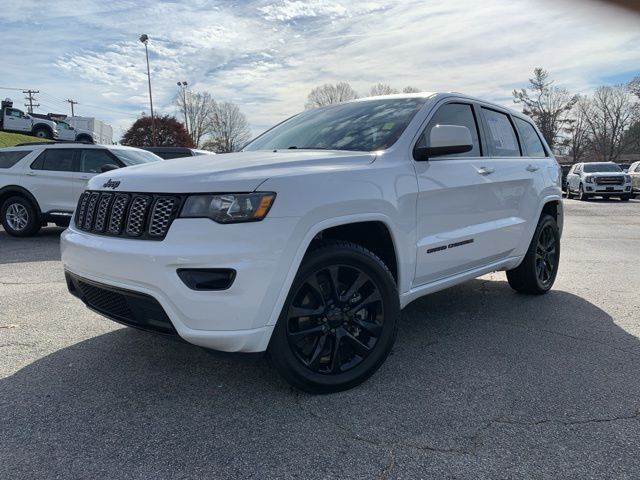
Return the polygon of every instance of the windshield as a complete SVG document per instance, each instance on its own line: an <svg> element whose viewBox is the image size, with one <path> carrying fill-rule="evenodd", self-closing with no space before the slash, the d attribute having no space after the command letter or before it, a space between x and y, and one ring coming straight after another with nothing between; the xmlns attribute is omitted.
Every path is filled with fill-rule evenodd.
<svg viewBox="0 0 640 480"><path fill-rule="evenodd" d="M293 117L263 134L245 147L245 151L258 150L297 149L319 149L365 151L381 150L390 147L398 139L413 117L425 102L427 98L399 98L362 101L333 105L305 112Z"/></svg>
<svg viewBox="0 0 640 480"><path fill-rule="evenodd" d="M584 164L584 173L607 172L620 172L622 171L618 165L611 163L602 163L590 164L586 163L588 164Z"/></svg>
<svg viewBox="0 0 640 480"><path fill-rule="evenodd" d="M111 152L117 156L126 166L130 166L135 165L153 162L162 160L163 159L149 151L134 149L112 149Z"/></svg>

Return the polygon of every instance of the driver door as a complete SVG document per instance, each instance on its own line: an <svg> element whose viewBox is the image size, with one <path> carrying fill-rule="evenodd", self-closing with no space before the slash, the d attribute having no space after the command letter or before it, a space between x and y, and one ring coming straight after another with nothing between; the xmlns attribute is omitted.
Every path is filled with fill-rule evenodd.
<svg viewBox="0 0 640 480"><path fill-rule="evenodd" d="M472 135L473 149L465 153L432 157L425 161L415 161L419 189L417 211L417 259L414 286L418 286L491 264L508 257L520 241L524 222L522 210L529 180L525 177L528 172L518 164L522 162L518 138L508 115L494 111L493 115L503 115L494 121L500 122L489 137L480 134L485 131L484 110L474 103L453 101L440 106L427 125L418 143L426 142L434 125L455 125L467 127ZM497 150L491 142L497 135L503 150Z"/></svg>

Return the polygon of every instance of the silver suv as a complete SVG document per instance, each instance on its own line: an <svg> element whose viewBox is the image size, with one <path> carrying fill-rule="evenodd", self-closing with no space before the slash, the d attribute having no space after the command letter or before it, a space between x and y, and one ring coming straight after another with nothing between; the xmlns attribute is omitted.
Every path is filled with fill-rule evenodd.
<svg viewBox="0 0 640 480"><path fill-rule="evenodd" d="M632 196L631 177L627 174L616 164L612 162L594 162L586 163L582 162L574 165L567 174L566 186L567 190L567 198L571 199L576 195L581 200L587 200L592 197L596 196L600 196L604 198L614 197L618 197L623 201L628 201Z"/></svg>

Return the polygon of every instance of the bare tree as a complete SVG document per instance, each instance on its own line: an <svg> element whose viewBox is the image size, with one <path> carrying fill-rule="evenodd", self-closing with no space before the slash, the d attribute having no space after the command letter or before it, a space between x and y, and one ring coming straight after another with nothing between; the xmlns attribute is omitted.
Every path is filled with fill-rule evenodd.
<svg viewBox="0 0 640 480"><path fill-rule="evenodd" d="M239 110L238 106L231 102L217 103L210 119L211 139L206 142L204 146L219 153L227 153L240 150L252 137L248 122L244 114Z"/></svg>
<svg viewBox="0 0 640 480"><path fill-rule="evenodd" d="M625 134L638 118L639 110L639 104L633 98L624 84L614 86L602 86L597 88L591 100L583 105L584 112L595 156L604 161L616 161L631 140L630 136Z"/></svg>
<svg viewBox="0 0 640 480"><path fill-rule="evenodd" d="M407 86L402 89L403 94L404 93L417 93L422 92L422 90L416 87L412 86Z"/></svg>
<svg viewBox="0 0 640 480"><path fill-rule="evenodd" d="M534 68L534 77L529 79L530 89L513 90L514 103L523 103L523 112L535 121L548 144L553 150L559 140L562 140L562 135L571 124L570 113L578 99L578 95L570 95L566 89L553 86L553 81L549 80L547 71L541 68Z"/></svg>
<svg viewBox="0 0 640 480"><path fill-rule="evenodd" d="M395 94L400 93L395 89L388 84L383 83L379 83L371 87L369 96L377 96Z"/></svg>
<svg viewBox="0 0 640 480"><path fill-rule="evenodd" d="M210 134L212 122L210 120L216 108L216 102L208 92L194 92L186 88L181 88L175 99L175 103L185 120L185 127L192 138L195 145L201 147L206 136Z"/></svg>
<svg viewBox="0 0 640 480"><path fill-rule="evenodd" d="M582 161L585 157L591 145L590 133L589 126L587 122L586 112L589 99L585 97L580 97L574 109L574 115L568 128L566 145L568 154L572 157L574 163Z"/></svg>
<svg viewBox="0 0 640 480"><path fill-rule="evenodd" d="M640 99L640 76L637 76L631 80L628 85L628 87L631 93Z"/></svg>
<svg viewBox="0 0 640 480"><path fill-rule="evenodd" d="M358 98L358 95L348 82L340 82L334 85L332 84L326 84L316 87L309 93L305 107L306 109L310 109L341 102L351 100Z"/></svg>

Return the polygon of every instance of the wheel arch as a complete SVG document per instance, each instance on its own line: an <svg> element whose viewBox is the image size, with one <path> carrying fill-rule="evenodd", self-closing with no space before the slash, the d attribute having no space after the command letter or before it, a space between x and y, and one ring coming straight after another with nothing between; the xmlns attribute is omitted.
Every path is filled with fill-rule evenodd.
<svg viewBox="0 0 640 480"><path fill-rule="evenodd" d="M48 125L41 123L36 123L32 128L32 135L33 133L34 135L37 130L45 130L49 133L51 138L54 138L53 131L53 129Z"/></svg>
<svg viewBox="0 0 640 480"><path fill-rule="evenodd" d="M9 197L18 195L26 198L34 207L39 218L42 218L42 212L38 203L35 197L28 190L23 187L16 185L10 185L0 188L0 205L2 205Z"/></svg>
<svg viewBox="0 0 640 480"><path fill-rule="evenodd" d="M82 133L77 135L75 140L78 141L86 141L91 143L95 143L94 140L89 134Z"/></svg>
<svg viewBox="0 0 640 480"><path fill-rule="evenodd" d="M316 223L309 228L300 243L294 256L273 309L267 325L272 326L276 324L290 288L303 260L305 255L316 239L324 238L324 232L329 232L329 238L335 238L349 240L348 236L343 234L357 224L367 224L366 228L385 229L392 247L395 264L394 269L387 265L397 281L399 292L403 277L403 260L400 256L399 241L389 218L382 214L376 213L368 214L356 214L332 218Z"/></svg>

